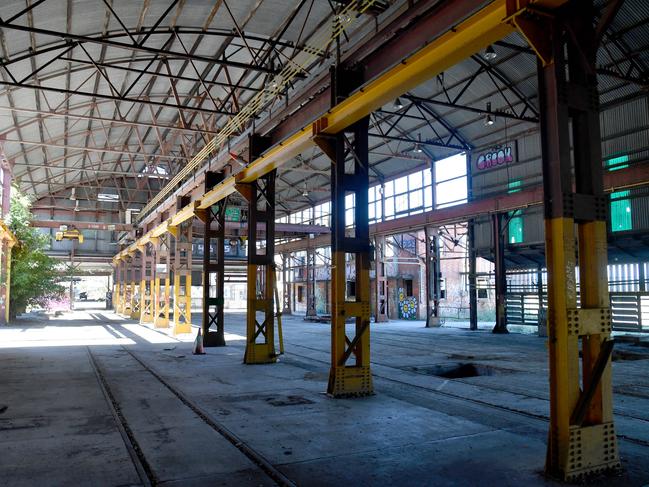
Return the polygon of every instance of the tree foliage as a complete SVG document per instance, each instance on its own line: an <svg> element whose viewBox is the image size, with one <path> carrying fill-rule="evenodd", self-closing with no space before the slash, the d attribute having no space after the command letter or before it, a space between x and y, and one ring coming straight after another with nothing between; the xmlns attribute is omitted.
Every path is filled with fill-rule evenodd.
<svg viewBox="0 0 649 487"><path fill-rule="evenodd" d="M7 224L18 240L18 244L12 249L11 266L10 314L13 318L18 313L23 312L28 305L35 306L46 306L49 300L61 298L66 290L59 284L60 278L57 268L58 263L44 252L48 245L48 237L29 225L32 215L30 210L32 202L28 196L21 194L18 188L14 186L11 192L11 206Z"/></svg>

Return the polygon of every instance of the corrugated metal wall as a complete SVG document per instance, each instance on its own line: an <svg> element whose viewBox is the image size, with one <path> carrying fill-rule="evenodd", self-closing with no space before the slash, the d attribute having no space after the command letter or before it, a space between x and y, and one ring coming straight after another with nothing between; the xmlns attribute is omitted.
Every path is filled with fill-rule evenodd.
<svg viewBox="0 0 649 487"><path fill-rule="evenodd" d="M541 149L539 132L525 135L506 144L512 147L513 162L486 169L478 169L477 160L481 152L473 154L471 165L473 199L479 199L505 193L519 188L523 189L542 184ZM628 156L628 165L649 160L649 97L642 97L608 109L601 113L602 152L604 161L615 157ZM629 191L629 197L633 230L649 230L649 189L641 188ZM524 244L536 244L544 241L542 209L539 207L522 210L524 234ZM479 251L492 248L491 221L487 218L478 218L476 222L476 245Z"/></svg>

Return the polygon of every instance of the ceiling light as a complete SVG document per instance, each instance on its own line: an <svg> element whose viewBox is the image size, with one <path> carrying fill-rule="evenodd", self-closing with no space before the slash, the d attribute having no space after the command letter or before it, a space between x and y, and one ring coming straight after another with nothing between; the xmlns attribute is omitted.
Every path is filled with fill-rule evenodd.
<svg viewBox="0 0 649 487"><path fill-rule="evenodd" d="M421 134L418 134L418 142L416 142L414 148L413 147L413 152L418 154L423 152L423 150L421 142Z"/></svg>
<svg viewBox="0 0 649 487"><path fill-rule="evenodd" d="M352 22L352 20L353 20L350 14L346 12L342 12L336 16L336 20L341 24L346 24Z"/></svg>
<svg viewBox="0 0 649 487"><path fill-rule="evenodd" d="M497 54L492 45L489 45L485 50L483 54L484 59L488 60L489 61L494 60L497 56Z"/></svg>
<svg viewBox="0 0 649 487"><path fill-rule="evenodd" d="M402 102L399 97L397 97L394 102L394 103L393 107L398 110L403 108L404 106Z"/></svg>
<svg viewBox="0 0 649 487"><path fill-rule="evenodd" d="M485 126L490 126L494 124L495 123L495 119L496 118L492 117L491 111L491 104L492 103L488 102L486 107L486 111L488 112L485 118L484 123Z"/></svg>
<svg viewBox="0 0 649 487"><path fill-rule="evenodd" d="M76 212L80 211L79 205L79 201L77 200L75 200L75 204L74 211Z"/></svg>
<svg viewBox="0 0 649 487"><path fill-rule="evenodd" d="M119 200L119 195L117 194L102 193L98 193L97 198L100 201L109 201L113 202Z"/></svg>
<svg viewBox="0 0 649 487"><path fill-rule="evenodd" d="M76 189L74 186L71 190L70 198L69 199L73 201L77 200L76 199Z"/></svg>

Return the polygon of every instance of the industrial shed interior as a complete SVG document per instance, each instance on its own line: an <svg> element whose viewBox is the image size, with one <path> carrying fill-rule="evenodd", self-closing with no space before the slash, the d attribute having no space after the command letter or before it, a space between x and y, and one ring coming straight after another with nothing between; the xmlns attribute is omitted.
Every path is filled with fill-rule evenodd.
<svg viewBox="0 0 649 487"><path fill-rule="evenodd" d="M644 0L7 0L0 4L0 206L0 485L452 486L559 485L643 486L649 483L649 5ZM43 235L67 292L60 298L11 313L12 254L24 244L11 229L10 194L25 194L31 201L31 226Z"/></svg>

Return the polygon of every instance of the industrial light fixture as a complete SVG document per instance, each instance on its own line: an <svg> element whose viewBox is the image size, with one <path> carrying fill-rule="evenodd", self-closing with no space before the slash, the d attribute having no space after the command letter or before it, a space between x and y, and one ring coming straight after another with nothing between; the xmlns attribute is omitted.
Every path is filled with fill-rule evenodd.
<svg viewBox="0 0 649 487"><path fill-rule="evenodd" d="M76 189L74 186L71 190L70 198L68 198L72 201L76 201Z"/></svg>
<svg viewBox="0 0 649 487"><path fill-rule="evenodd" d="M119 200L119 196L118 194L104 193L98 193L97 198L98 201L107 201L112 202L117 201Z"/></svg>
<svg viewBox="0 0 649 487"><path fill-rule="evenodd" d="M491 112L491 104L489 101L487 104L487 112L488 112L485 118L484 123L485 126L490 126L494 124L496 120L492 117Z"/></svg>
<svg viewBox="0 0 649 487"><path fill-rule="evenodd" d="M394 103L393 107L398 110L403 108L404 106L402 102L399 97L397 97L394 102Z"/></svg>
<svg viewBox="0 0 649 487"><path fill-rule="evenodd" d="M79 204L79 200L75 200L75 204L74 211L76 212L80 211Z"/></svg>
<svg viewBox="0 0 649 487"><path fill-rule="evenodd" d="M346 24L351 23L353 19L351 15L345 11L342 12L336 16L336 20L341 24Z"/></svg>
<svg viewBox="0 0 649 487"><path fill-rule="evenodd" d="M438 74L436 78L438 87L440 88L444 87L444 85L445 77L444 72L442 72Z"/></svg>
<svg viewBox="0 0 649 487"><path fill-rule="evenodd" d="M492 45L490 44L485 50L483 54L484 59L490 61L496 58L497 54Z"/></svg>
<svg viewBox="0 0 649 487"><path fill-rule="evenodd" d="M419 154L423 152L423 150L421 142L421 136L422 135L418 134L418 142L416 142L414 148L413 147L413 152Z"/></svg>
<svg viewBox="0 0 649 487"><path fill-rule="evenodd" d="M309 194L308 189L305 182L305 185L303 192L302 193L303 198L304 197L308 197Z"/></svg>

